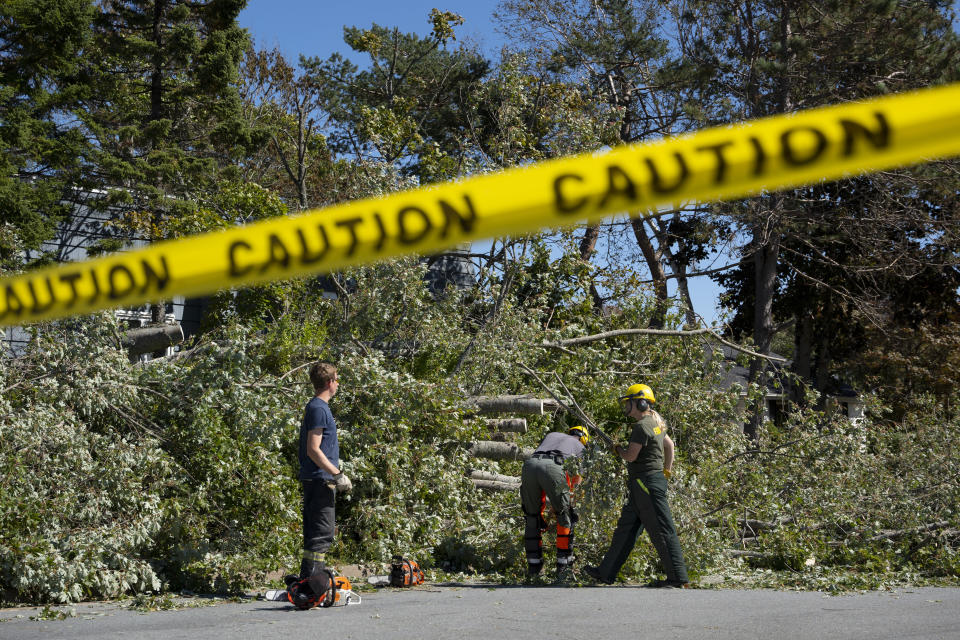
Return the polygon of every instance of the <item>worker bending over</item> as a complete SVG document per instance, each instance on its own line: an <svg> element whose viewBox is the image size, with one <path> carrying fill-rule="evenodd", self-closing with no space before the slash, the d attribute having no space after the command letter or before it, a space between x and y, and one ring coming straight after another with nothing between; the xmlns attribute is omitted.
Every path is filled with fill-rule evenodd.
<svg viewBox="0 0 960 640"><path fill-rule="evenodd" d="M543 565L542 532L546 530L546 522L543 516L545 502L548 498L556 513L557 581L563 581L571 578L573 558L573 528L577 518L572 507L572 490L581 479L578 474L568 472L563 462L581 457L590 438L583 426L574 426L566 432L552 432L546 435L530 458L523 463L521 478L521 500L525 518L524 544L528 568L528 575L535 576L541 572Z"/></svg>

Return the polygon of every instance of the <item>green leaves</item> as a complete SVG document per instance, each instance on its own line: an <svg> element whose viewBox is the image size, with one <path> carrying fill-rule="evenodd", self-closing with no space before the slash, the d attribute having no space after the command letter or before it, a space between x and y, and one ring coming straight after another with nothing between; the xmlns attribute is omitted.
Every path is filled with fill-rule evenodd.
<svg viewBox="0 0 960 640"><path fill-rule="evenodd" d="M271 291L276 318L268 323L232 314L187 357L133 368L116 346L115 327L105 316L42 328L26 357L0 365L0 549L0 585L18 601L63 602L176 589L234 592L255 585L267 572L294 567L300 544L296 446L299 420L310 391L302 366L318 358L335 360L343 383L332 405L340 427L341 459L356 489L338 498L338 534L330 561L377 564L402 551L432 571L468 571L511 582L523 571L522 522L516 494L478 492L465 476L469 468L519 476L520 462L470 459L461 443L489 438L486 427L461 409L466 394L544 393L515 366L520 359L550 378L555 371L582 407L617 440L625 440L628 426L615 401L626 384L642 379L653 386L678 453L670 495L687 562L695 575L725 575L738 584L838 589L956 576L958 562L952 530L957 529L958 463L945 444L958 440L960 425L929 408L898 428L806 411L793 412L780 428L764 427L760 450L750 450L742 432L743 408L738 391L717 389L720 372L688 338L641 336L594 342L561 353L538 345L564 337L641 325L654 305L644 297L625 301L620 314L601 318L561 297L565 321L561 329L545 325L538 307L574 265L531 250L529 279L516 282L523 295L503 297L494 321L486 321L490 300L452 290L434 300L423 281L424 266L410 258L338 273L342 293L335 299L323 298L304 281ZM596 446L586 453L578 504L577 555L592 564L604 554L623 500L623 466ZM657 576L655 551L643 537L621 577L641 581ZM547 431L570 427L570 416L528 416L529 430L517 443L533 447ZM237 190L232 197L257 201L257 193ZM745 561L730 555L730 548L753 552Z"/></svg>
<svg viewBox="0 0 960 640"><path fill-rule="evenodd" d="M892 417L886 404L913 384L952 399L956 373L955 286L945 286L950 247L920 218L893 217L895 233L852 234L813 215L875 215L871 204L900 197L951 233L953 185L933 169L813 190L794 203L811 215L792 221L796 242L783 242L793 268L835 288L846 285L813 263L824 256L841 264L854 240L870 247L865 274L906 255L927 266L896 291L889 317L910 317L903 335L872 336L859 366L866 381L889 387L861 423L800 407L776 424L761 425L758 450L743 439L744 406L764 398L756 382L743 392L718 387L723 371L691 337L635 336L549 350L544 343L619 329L680 325L680 312L651 297L647 277L618 231L581 250L579 234L562 232L496 240L473 257L478 286L431 292L425 283L428 259L410 258L218 294L204 334L185 357L133 367L116 347L119 328L106 316L41 326L27 356L0 362L0 589L19 601L56 602L176 589L237 591L255 584L269 571L294 567L300 543L296 447L298 421L310 391L303 368L317 358L336 360L344 385L332 404L339 423L343 463L356 488L338 499L339 532L332 559L377 564L400 551L436 571L473 571L509 582L523 572L522 522L517 495L478 492L464 476L469 468L518 476L520 462L469 459L463 444L490 436L461 406L466 395L545 394L517 363L563 380L582 407L618 440L629 432L615 398L631 382L651 383L679 452L670 498L691 571L767 585L838 589L957 576L956 420L918 393ZM949 75L950 37L923 36L930 50L914 79L886 71L869 36L848 47L845 38L875 28L876 15L844 11L837 21L803 21L806 32L766 40L753 58L730 47L744 25L730 6L719 6L710 23L686 15L716 38L681 52L666 46L656 7L627 2L511 3L533 31L539 6L564 43L505 55L495 69L477 50L452 45L460 16L434 10L425 36L379 26L344 31L348 45L370 57L363 70L337 56L290 65L279 53L248 50L237 87L236 70L246 39L233 21L243 2L167 2L158 17L152 0L35 3L6 0L0 20L0 140L0 259L4 268L21 267L21 251L37 249L64 210L60 203L65 187L95 187L108 193L94 204L123 211L112 230L155 239L177 237L363 196L659 135L730 118L753 90L761 112L780 99L771 80L807 63L803 101L817 103ZM586 564L600 559L609 541L623 498L623 466L596 447L587 453L578 501L577 553ZM776 313L810 312L810 334L834 339L816 357L855 351L866 325L858 307L810 295L809 280L780 273L785 298ZM651 264L694 267L730 229L714 222L749 214L743 203L649 225L659 246ZM942 26L919 6L880 2L869 11L893 11L909 27L888 43L893 51L912 52L922 25ZM644 537L622 573L627 580L646 580L658 573L654 551ZM547 431L571 426L570 415L532 416L520 446L534 446ZM732 292L749 312L751 282L744 270ZM836 52L849 49L858 69L836 74ZM588 263L590 252L607 254L600 266ZM797 396L815 403L815 392L800 388ZM666 91L682 80L691 94Z"/></svg>
<svg viewBox="0 0 960 640"><path fill-rule="evenodd" d="M183 210L194 208L196 194L210 191L221 170L230 170L217 161L221 156L232 156L247 136L239 117L240 103L237 92L237 67L247 43L244 31L235 23L238 3L213 3L205 7L186 2L145 1L129 3L107 1L94 18L90 51L83 62L90 93L82 106L82 118L94 143L85 174L99 188L121 187L130 193L130 205L110 213L124 220L128 234L157 240L173 236L166 226L175 226Z"/></svg>
<svg viewBox="0 0 960 640"><path fill-rule="evenodd" d="M442 43L455 39L453 27L462 25L464 21L460 15L447 11L442 12L435 8L430 11L429 21L432 25L431 34L433 38Z"/></svg>
<svg viewBox="0 0 960 640"><path fill-rule="evenodd" d="M90 22L94 11L89 0L68 0L64 2L5 0L0 9L0 41L4 49L0 63L0 184L0 269L19 269L28 255L54 234L55 225L67 211L61 202L64 192L77 179L82 159L92 149L70 114L88 92L81 75L82 59L91 38Z"/></svg>

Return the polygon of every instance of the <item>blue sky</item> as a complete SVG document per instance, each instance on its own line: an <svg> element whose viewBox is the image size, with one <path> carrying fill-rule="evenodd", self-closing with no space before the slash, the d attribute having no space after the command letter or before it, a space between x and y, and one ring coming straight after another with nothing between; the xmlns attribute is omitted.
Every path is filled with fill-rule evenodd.
<svg viewBox="0 0 960 640"><path fill-rule="evenodd" d="M436 0L360 0L332 2L328 0L251 0L239 17L240 25L249 30L258 48L278 48L292 63L301 54L326 58L336 51L351 58L356 64L364 64L364 58L349 56L352 52L343 41L343 26L368 27L374 22L384 26L399 27L401 31L427 35L431 29L428 18L433 7L459 14L464 18L464 24L456 29L458 41L477 44L486 55L495 60L509 36L502 33L493 15L500 0L484 0L458 1L441 4ZM717 317L716 303L719 287L707 278L694 278L690 285L695 310L709 323L714 323Z"/></svg>
<svg viewBox="0 0 960 640"><path fill-rule="evenodd" d="M406 32L415 32L425 36L430 30L428 17L433 7L461 15L466 22L456 30L458 39L476 42L489 55L495 55L503 42L503 36L495 32L493 14L499 0L478 0L441 3L437 0L398 0L391 2L376 0L331 1L327 0L251 0L239 17L239 24L250 31L258 47L263 48L279 47L286 56L295 60L299 54L324 58L336 51L346 54L351 52L343 40L343 26L369 27L373 22L386 26L395 26Z"/></svg>

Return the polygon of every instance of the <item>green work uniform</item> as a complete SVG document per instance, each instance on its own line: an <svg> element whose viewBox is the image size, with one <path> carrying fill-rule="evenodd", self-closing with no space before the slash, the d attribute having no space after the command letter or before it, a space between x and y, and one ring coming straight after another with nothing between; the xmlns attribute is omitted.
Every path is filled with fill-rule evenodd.
<svg viewBox="0 0 960 640"><path fill-rule="evenodd" d="M626 503L623 507L609 548L598 568L600 576L606 581L614 581L633 548L640 533L646 529L656 549L669 581L687 582L688 578L681 548L667 498L667 481L663 473L663 442L666 426L658 414L647 414L635 425L630 441L639 443L642 447L636 459L628 464L628 487Z"/></svg>
<svg viewBox="0 0 960 640"><path fill-rule="evenodd" d="M539 514L542 508L542 500L544 493L556 511L558 524L565 527L572 527L571 512L570 491L563 466L556 463L550 458L530 458L523 465L521 477L521 501L525 513L534 513Z"/></svg>
<svg viewBox="0 0 960 640"><path fill-rule="evenodd" d="M571 568L572 559L573 527L575 519L571 503L570 488L574 480L569 480L563 465L564 460L581 456L585 448L577 436L557 432L547 434L531 457L525 461L522 468L520 493L525 519L524 546L530 573L538 573L542 566L542 533L546 527L542 514L547 498L556 512L557 522L557 561L558 571Z"/></svg>

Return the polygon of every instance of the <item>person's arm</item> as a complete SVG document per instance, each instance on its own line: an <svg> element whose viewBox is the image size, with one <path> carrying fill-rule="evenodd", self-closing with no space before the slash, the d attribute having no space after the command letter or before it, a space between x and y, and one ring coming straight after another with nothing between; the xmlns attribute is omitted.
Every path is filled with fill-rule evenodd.
<svg viewBox="0 0 960 640"><path fill-rule="evenodd" d="M615 453L628 463L636 460L640 452L647 440L646 435L638 422L633 428L629 442L626 448L619 445L613 447Z"/></svg>
<svg viewBox="0 0 960 640"><path fill-rule="evenodd" d="M636 442L630 442L625 450L621 445L615 445L614 452L627 462L631 462L635 461L641 450L643 445Z"/></svg>
<svg viewBox="0 0 960 640"><path fill-rule="evenodd" d="M663 440L664 462L664 469L668 477L672 472L672 468L674 457L674 444L671 438L667 435L665 435Z"/></svg>
<svg viewBox="0 0 960 640"><path fill-rule="evenodd" d="M334 476L340 475L340 470L334 466L323 452L320 447L322 440L323 430L319 428L311 430L307 433L306 446L306 451L311 460L321 469Z"/></svg>

